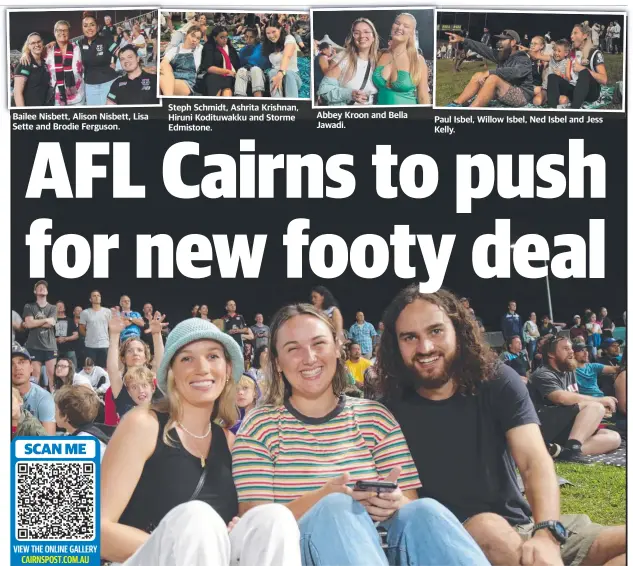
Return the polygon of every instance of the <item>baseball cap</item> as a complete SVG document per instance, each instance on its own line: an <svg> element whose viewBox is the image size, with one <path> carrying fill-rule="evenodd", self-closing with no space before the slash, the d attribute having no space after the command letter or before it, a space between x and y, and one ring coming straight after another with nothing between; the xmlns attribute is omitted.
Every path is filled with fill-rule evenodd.
<svg viewBox="0 0 633 566"><path fill-rule="evenodd" d="M581 316L577 314L575 315L574 315L573 319L577 319L575 318L581 319Z"/></svg>
<svg viewBox="0 0 633 566"><path fill-rule="evenodd" d="M40 280L35 283L33 288L34 292L35 292L38 286L43 285L45 286L48 291L48 284L46 280Z"/></svg>
<svg viewBox="0 0 633 566"><path fill-rule="evenodd" d="M507 30L503 30L501 34L495 36L496 38L503 39L508 39L515 40L517 44L521 44L521 39L519 35L516 31L509 29L505 29Z"/></svg>
<svg viewBox="0 0 633 566"><path fill-rule="evenodd" d="M603 349L606 348L615 343L619 344L620 346L623 345L624 341L615 339L615 338L610 337L602 340L601 346Z"/></svg>
<svg viewBox="0 0 633 566"><path fill-rule="evenodd" d="M32 360L32 356L30 354L27 349L22 346L17 342L13 342L12 346L12 350L11 357L20 356L26 358L24 359Z"/></svg>
<svg viewBox="0 0 633 566"><path fill-rule="evenodd" d="M580 343L574 343L572 347L574 352L579 352L584 350L588 348L586 344L582 342L578 342Z"/></svg>

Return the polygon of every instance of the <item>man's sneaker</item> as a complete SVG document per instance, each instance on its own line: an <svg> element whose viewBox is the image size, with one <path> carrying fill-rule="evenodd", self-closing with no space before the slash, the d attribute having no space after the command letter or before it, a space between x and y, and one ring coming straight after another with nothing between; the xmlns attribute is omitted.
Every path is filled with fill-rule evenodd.
<svg viewBox="0 0 633 566"><path fill-rule="evenodd" d="M557 105L557 109L567 109L571 107L571 103L566 103L564 104L559 104Z"/></svg>
<svg viewBox="0 0 633 566"><path fill-rule="evenodd" d="M462 107L462 105L455 102L451 102L444 107Z"/></svg>
<svg viewBox="0 0 633 566"><path fill-rule="evenodd" d="M548 449L550 456L554 459L558 458L561 453L562 449L562 447L558 444L553 443L548 445Z"/></svg>
<svg viewBox="0 0 633 566"><path fill-rule="evenodd" d="M567 448L563 448L558 456L557 460L571 463L584 464L592 464L592 462L578 450L571 450Z"/></svg>

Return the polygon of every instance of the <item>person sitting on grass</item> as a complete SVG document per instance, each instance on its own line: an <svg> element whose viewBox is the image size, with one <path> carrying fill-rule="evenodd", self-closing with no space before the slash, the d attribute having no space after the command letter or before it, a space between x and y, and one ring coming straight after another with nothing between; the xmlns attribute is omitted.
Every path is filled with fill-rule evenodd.
<svg viewBox="0 0 633 566"><path fill-rule="evenodd" d="M56 424L60 428L66 430L70 436L93 436L99 441L100 449L100 460L102 460L109 440L108 436L94 424L100 408L100 400L94 391L84 386L67 385L61 388L54 397L55 403Z"/></svg>
<svg viewBox="0 0 633 566"><path fill-rule="evenodd" d="M606 413L616 413L617 400L613 397L596 397L580 394L576 374L577 364L571 342L565 337L551 335L542 347L544 365L532 374L530 381L530 390L541 424L541 430L546 443L563 447L557 459L579 463L589 463L585 456L604 454L619 448L621 441L620 435L615 431L599 428Z"/></svg>
<svg viewBox="0 0 633 566"><path fill-rule="evenodd" d="M466 87L456 100L446 106L455 107L467 106L468 101L475 97L470 107L486 107L493 100L497 100L507 107L522 107L532 101L534 92L531 61L528 55L519 49L521 39L515 30L504 30L500 35L494 36L500 39L499 47L497 51L476 41L447 32L450 44L458 44L463 42L465 50L471 50L479 54L483 57L497 64L495 69L475 73Z"/></svg>

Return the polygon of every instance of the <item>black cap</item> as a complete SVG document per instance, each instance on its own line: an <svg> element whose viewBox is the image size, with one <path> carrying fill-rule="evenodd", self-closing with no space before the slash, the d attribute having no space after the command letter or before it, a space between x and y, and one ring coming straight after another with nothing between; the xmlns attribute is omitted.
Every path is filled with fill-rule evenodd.
<svg viewBox="0 0 633 566"><path fill-rule="evenodd" d="M496 38L503 39L508 39L515 40L517 44L521 44L521 39L519 35L516 31L509 29L505 29L507 30L503 30L501 34L495 36Z"/></svg>
<svg viewBox="0 0 633 566"><path fill-rule="evenodd" d="M579 352L587 349L588 348L586 344L581 342L577 343L574 343L572 347L574 352Z"/></svg>

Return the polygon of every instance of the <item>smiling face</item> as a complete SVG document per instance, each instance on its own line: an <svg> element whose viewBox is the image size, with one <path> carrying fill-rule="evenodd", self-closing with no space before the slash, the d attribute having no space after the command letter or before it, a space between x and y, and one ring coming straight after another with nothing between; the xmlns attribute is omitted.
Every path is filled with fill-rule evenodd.
<svg viewBox="0 0 633 566"><path fill-rule="evenodd" d="M312 291L311 296L311 301L313 306L318 309L322 309L323 304L324 300L324 296L316 291Z"/></svg>
<svg viewBox="0 0 633 566"><path fill-rule="evenodd" d="M587 349L586 348L582 350L577 352L574 352L574 358L576 362L581 364L585 364L589 362L589 353Z"/></svg>
<svg viewBox="0 0 633 566"><path fill-rule="evenodd" d="M292 388L292 395L308 399L317 399L324 395L332 394L332 381L335 373L340 352L336 346L331 330L325 323L315 316L304 314L292 317L279 328L276 338L275 346L277 353L276 370L283 373Z"/></svg>
<svg viewBox="0 0 633 566"><path fill-rule="evenodd" d="M256 314L255 319L256 324L261 325L263 324L263 316L261 313L257 313L259 314Z"/></svg>
<svg viewBox="0 0 633 566"><path fill-rule="evenodd" d="M85 17L82 22L82 29L84 36L88 39L94 38L97 34L97 24L95 19L91 17Z"/></svg>
<svg viewBox="0 0 633 566"><path fill-rule="evenodd" d="M399 348L404 364L413 374L418 385L426 389L438 389L450 381L450 369L456 355L457 347L456 335L453 323L444 310L438 306L423 300L417 299L403 309L396 321L395 329Z"/></svg>
<svg viewBox="0 0 633 566"><path fill-rule="evenodd" d="M413 37L416 25L414 20L411 16L400 14L396 19L392 25L391 30L391 38L394 47L398 44L403 44Z"/></svg>
<svg viewBox="0 0 633 566"><path fill-rule="evenodd" d="M555 364L560 371L573 371L577 366L571 342L566 339L564 339L557 342L555 351L553 356L550 355L550 360L555 363Z"/></svg>
<svg viewBox="0 0 633 566"><path fill-rule="evenodd" d="M556 61L562 61L568 54L568 50L562 45L556 45L554 49L554 51L553 56Z"/></svg>
<svg viewBox="0 0 633 566"><path fill-rule="evenodd" d="M126 73L131 73L138 69L139 65L139 58L137 54L132 50L126 50L121 52L119 56L119 60L122 68Z"/></svg>
<svg viewBox="0 0 633 566"><path fill-rule="evenodd" d="M279 28L272 26L268 26L265 31L266 35L266 36L271 43L277 43L279 40L281 34L281 30Z"/></svg>
<svg viewBox="0 0 633 566"><path fill-rule="evenodd" d="M173 378L174 387L185 403L193 406L200 407L211 405L219 398L230 376L231 365L221 344L215 341L205 339L193 342L185 346L174 356L171 367Z"/></svg>
<svg viewBox="0 0 633 566"><path fill-rule="evenodd" d="M359 50L365 50L371 47L375 40L374 32L371 26L364 22L358 22L353 27L352 33L354 44Z"/></svg>
<svg viewBox="0 0 633 566"><path fill-rule="evenodd" d="M40 36L35 34L28 37L28 46L30 51L34 56L38 57L42 54L43 48L43 42Z"/></svg>
<svg viewBox="0 0 633 566"><path fill-rule="evenodd" d="M68 43L69 37L69 28L67 24L58 23L54 30L54 33L57 43L62 44L62 45Z"/></svg>

